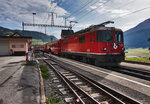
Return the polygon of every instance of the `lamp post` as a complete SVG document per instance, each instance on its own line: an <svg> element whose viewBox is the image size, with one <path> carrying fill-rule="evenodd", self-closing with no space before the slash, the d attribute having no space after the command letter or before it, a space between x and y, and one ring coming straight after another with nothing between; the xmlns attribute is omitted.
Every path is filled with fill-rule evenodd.
<svg viewBox="0 0 150 104"><path fill-rule="evenodd" d="M32 13L33 15L33 25L34 23L34 15L36 15L36 13Z"/></svg>

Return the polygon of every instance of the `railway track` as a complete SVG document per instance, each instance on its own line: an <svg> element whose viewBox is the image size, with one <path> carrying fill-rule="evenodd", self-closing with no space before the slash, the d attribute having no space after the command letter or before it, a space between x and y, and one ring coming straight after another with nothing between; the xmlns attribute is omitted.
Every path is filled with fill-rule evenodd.
<svg viewBox="0 0 150 104"><path fill-rule="evenodd" d="M120 73L125 74L138 78L150 81L150 71L137 69L135 68L126 67L122 66L117 66L119 67L101 67L108 70L115 71ZM100 67L99 65L98 67Z"/></svg>
<svg viewBox="0 0 150 104"><path fill-rule="evenodd" d="M96 81L92 80L77 72L72 70L56 60L52 59L54 60L47 59L43 59L54 71L68 87L73 93L74 95L74 97L71 97L72 101L75 101L82 104L139 104L141 103L131 98L116 91L108 87L101 83L97 83ZM73 99L77 99L75 100L73 100Z"/></svg>
<svg viewBox="0 0 150 104"><path fill-rule="evenodd" d="M112 70L117 72L125 74L139 78L150 81L150 71L143 70L126 67L120 66L118 67L107 67L108 70Z"/></svg>

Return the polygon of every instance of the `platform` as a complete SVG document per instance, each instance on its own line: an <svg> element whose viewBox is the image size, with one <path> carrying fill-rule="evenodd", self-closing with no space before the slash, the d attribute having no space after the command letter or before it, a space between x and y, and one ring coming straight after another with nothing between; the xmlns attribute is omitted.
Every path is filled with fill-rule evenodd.
<svg viewBox="0 0 150 104"><path fill-rule="evenodd" d="M4 57L0 57L0 93L0 104L40 104L40 92L39 87L40 89L39 80L39 74L37 70L36 66L27 66L23 65L25 62L25 57L23 56L6 56Z"/></svg>

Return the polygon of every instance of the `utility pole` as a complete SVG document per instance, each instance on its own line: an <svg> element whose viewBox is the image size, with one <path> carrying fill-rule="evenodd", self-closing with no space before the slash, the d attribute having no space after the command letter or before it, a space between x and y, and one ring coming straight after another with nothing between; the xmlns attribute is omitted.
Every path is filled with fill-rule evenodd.
<svg viewBox="0 0 150 104"><path fill-rule="evenodd" d="M54 12L51 12L51 16L52 14L51 19L51 24L53 27L54 23L54 16L53 18L54 14L53 16Z"/></svg>
<svg viewBox="0 0 150 104"><path fill-rule="evenodd" d="M65 16L64 20L65 18L65 25L66 27L66 22L67 18Z"/></svg>
<svg viewBox="0 0 150 104"><path fill-rule="evenodd" d="M45 35L46 33L46 25L45 27Z"/></svg>
<svg viewBox="0 0 150 104"><path fill-rule="evenodd" d="M45 27L45 36L46 34L46 25ZM43 45L44 43L44 37L43 39Z"/></svg>
<svg viewBox="0 0 150 104"><path fill-rule="evenodd" d="M57 14L56 13L52 12L48 12L51 14L51 25L54 26L54 14L56 14L56 18L57 16Z"/></svg>
<svg viewBox="0 0 150 104"><path fill-rule="evenodd" d="M36 15L36 13L32 13L33 15L33 25L34 23L34 15Z"/></svg>
<svg viewBox="0 0 150 104"><path fill-rule="evenodd" d="M24 36L24 22L22 22L22 30Z"/></svg>

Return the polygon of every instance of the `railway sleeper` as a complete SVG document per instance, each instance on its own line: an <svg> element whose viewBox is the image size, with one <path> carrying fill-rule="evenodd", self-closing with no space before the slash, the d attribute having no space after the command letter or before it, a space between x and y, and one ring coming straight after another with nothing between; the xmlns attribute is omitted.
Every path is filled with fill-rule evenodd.
<svg viewBox="0 0 150 104"><path fill-rule="evenodd" d="M79 79L77 78L73 78L69 80L73 81L79 81Z"/></svg>
<svg viewBox="0 0 150 104"><path fill-rule="evenodd" d="M85 91L88 92L92 91L92 88L87 86L78 86L81 88Z"/></svg>
<svg viewBox="0 0 150 104"><path fill-rule="evenodd" d="M53 80L54 83L59 83L61 81L57 80Z"/></svg>
<svg viewBox="0 0 150 104"><path fill-rule="evenodd" d="M74 75L70 75L72 76L65 76L67 79L78 78Z"/></svg>
<svg viewBox="0 0 150 104"><path fill-rule="evenodd" d="M66 103L71 103L75 101L75 98L73 97L69 97L65 98L65 100Z"/></svg>

